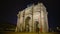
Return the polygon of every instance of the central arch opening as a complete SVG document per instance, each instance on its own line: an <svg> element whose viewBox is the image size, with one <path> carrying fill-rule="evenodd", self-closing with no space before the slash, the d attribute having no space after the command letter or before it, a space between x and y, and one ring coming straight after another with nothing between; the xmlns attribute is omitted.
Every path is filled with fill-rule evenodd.
<svg viewBox="0 0 60 34"><path fill-rule="evenodd" d="M25 20L25 31L28 32L29 32L29 22L31 18L29 17L28 16Z"/></svg>

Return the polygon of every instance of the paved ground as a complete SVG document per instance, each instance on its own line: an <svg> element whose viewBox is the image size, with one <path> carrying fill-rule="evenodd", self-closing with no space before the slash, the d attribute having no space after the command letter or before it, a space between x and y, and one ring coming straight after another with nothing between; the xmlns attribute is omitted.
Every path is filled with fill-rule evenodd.
<svg viewBox="0 0 60 34"><path fill-rule="evenodd" d="M22 32L1 32L0 34L60 34L58 32L54 32L44 33L28 33L24 32L26 33Z"/></svg>

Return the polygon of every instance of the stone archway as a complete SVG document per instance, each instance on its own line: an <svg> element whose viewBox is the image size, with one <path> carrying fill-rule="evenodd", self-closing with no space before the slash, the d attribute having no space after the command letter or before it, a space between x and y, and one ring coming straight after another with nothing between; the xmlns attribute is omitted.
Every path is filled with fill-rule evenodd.
<svg viewBox="0 0 60 34"><path fill-rule="evenodd" d="M29 17L28 16L25 20L25 31L28 32L29 32L29 22L31 18Z"/></svg>
<svg viewBox="0 0 60 34"><path fill-rule="evenodd" d="M35 22L34 24L35 32L39 32L39 25L38 27L39 23L40 22L36 21Z"/></svg>

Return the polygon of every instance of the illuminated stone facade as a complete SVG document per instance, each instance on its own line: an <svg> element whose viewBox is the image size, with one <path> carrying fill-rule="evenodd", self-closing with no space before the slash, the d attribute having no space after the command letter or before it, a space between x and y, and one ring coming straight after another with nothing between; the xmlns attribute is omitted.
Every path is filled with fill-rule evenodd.
<svg viewBox="0 0 60 34"><path fill-rule="evenodd" d="M37 3L39 4L35 5L34 4L30 6L29 6L25 9L21 11L19 11L18 16L17 14L18 18L17 23L16 32L38 32L36 31L43 32L48 32L48 23L47 14L48 14L46 10L46 7L42 4L44 3Z"/></svg>

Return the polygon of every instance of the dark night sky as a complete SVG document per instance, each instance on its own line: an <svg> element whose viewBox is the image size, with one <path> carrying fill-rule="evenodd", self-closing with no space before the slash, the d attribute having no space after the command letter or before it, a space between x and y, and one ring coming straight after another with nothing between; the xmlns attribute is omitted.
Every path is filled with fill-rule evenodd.
<svg viewBox="0 0 60 34"><path fill-rule="evenodd" d="M0 4L1 6L0 5L1 9L0 16L1 14L0 18L0 22L3 21L7 21L13 24L16 24L17 20L17 14L19 10L24 10L22 9L26 8L26 6L33 3L36 3L41 0L31 0L33 1L29 0L8 0L10 1L6 0L8 1L5 0L0 2L2 3ZM48 18L49 26L52 27L59 25L60 25L59 20L59 4L58 0L57 1L53 0L55 1L51 0L42 0L43 4L46 6L48 13Z"/></svg>

